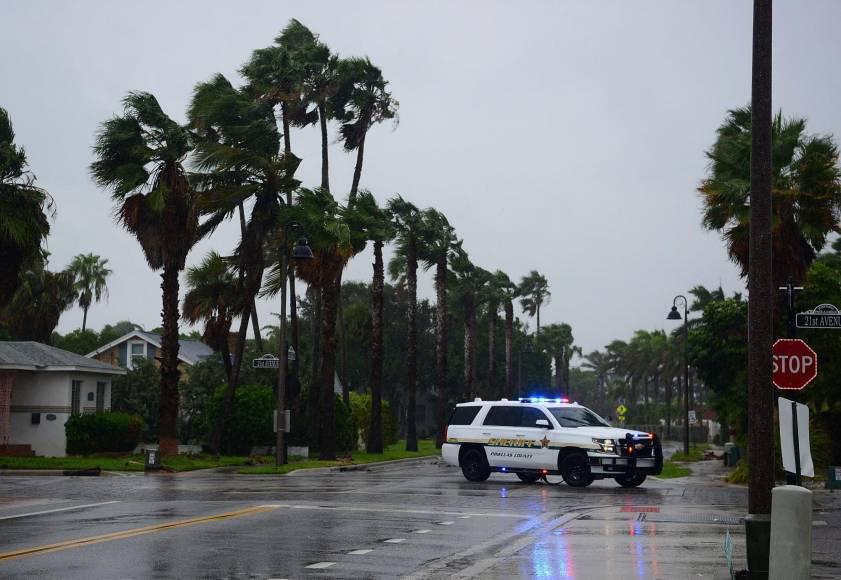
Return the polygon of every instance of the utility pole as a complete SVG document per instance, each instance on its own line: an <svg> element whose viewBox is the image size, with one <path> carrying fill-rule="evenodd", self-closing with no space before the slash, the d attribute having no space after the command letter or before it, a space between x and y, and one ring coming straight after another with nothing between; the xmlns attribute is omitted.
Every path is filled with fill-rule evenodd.
<svg viewBox="0 0 841 580"><path fill-rule="evenodd" d="M749 415L748 436L749 475L748 480L748 516L745 521L749 571L751 578L767 577L769 556L771 497L774 478L772 355L772 325L774 305L772 267L772 206L771 187L772 165L771 149L772 145L772 0L754 0L753 22L751 124L749 271L748 275L749 307L748 402Z"/></svg>

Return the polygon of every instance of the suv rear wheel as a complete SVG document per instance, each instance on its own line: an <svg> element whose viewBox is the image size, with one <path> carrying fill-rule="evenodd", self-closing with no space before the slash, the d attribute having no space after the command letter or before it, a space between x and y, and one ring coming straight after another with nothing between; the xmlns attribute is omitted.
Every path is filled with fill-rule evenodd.
<svg viewBox="0 0 841 580"><path fill-rule="evenodd" d="M471 448L463 452L460 462L460 465L464 476L468 481L479 482L487 480L491 472L486 459L484 452L479 449Z"/></svg>
<svg viewBox="0 0 841 580"><path fill-rule="evenodd" d="M590 485L594 479L590 471L588 457L583 451L575 451L567 454L560 463L560 471L565 483L572 487L585 487Z"/></svg>
<svg viewBox="0 0 841 580"><path fill-rule="evenodd" d="M646 474L638 473L635 472L616 477L615 480L620 486L627 488L634 488L640 486L646 479Z"/></svg>
<svg viewBox="0 0 841 580"><path fill-rule="evenodd" d="M519 472L515 474L522 482L531 484L536 482L541 478L540 474L536 473L528 472Z"/></svg>

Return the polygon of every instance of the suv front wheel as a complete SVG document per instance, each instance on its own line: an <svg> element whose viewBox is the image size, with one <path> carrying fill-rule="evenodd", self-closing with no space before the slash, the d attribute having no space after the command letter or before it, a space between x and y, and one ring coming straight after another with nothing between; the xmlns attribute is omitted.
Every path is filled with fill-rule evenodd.
<svg viewBox="0 0 841 580"><path fill-rule="evenodd" d="M484 452L475 448L471 448L464 451L461 458L460 465L464 476L468 481L479 482L487 480L491 473Z"/></svg>
<svg viewBox="0 0 841 580"><path fill-rule="evenodd" d="M590 471L588 456L583 451L575 451L567 454L560 463L560 471L565 483L572 487L585 487L590 485L594 479Z"/></svg>
<svg viewBox="0 0 841 580"><path fill-rule="evenodd" d="M640 486L646 479L646 474L634 472L621 476L616 477L615 480L620 486L627 488L634 488Z"/></svg>

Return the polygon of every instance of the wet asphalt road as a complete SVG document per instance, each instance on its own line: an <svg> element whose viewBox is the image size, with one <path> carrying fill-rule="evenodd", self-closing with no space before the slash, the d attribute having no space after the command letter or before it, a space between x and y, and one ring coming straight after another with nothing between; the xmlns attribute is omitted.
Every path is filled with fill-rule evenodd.
<svg viewBox="0 0 841 580"><path fill-rule="evenodd" d="M514 577L629 578L680 577L690 563L697 577L727 577L720 546L726 527L737 537L736 557L744 555L738 539L742 527L726 518L744 515L745 490L698 479L647 482L641 489L625 490L611 481L597 482L587 489L521 483L513 476L496 474L482 484L466 482L458 469L429 460L343 473L306 473L288 476L244 476L204 472L104 477L0 477L0 578L385 578Z"/></svg>

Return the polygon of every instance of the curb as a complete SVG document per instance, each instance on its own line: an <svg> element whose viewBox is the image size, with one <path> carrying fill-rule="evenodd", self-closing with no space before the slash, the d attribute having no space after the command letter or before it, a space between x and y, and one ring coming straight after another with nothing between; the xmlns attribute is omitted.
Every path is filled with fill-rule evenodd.
<svg viewBox="0 0 841 580"><path fill-rule="evenodd" d="M421 457L400 459L345 466L338 466L321 468L299 469L283 475L291 476L311 474L338 473L356 471L376 471L394 465L421 462L432 459L440 459L441 455L431 455Z"/></svg>

